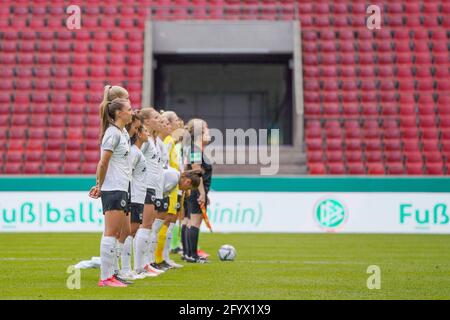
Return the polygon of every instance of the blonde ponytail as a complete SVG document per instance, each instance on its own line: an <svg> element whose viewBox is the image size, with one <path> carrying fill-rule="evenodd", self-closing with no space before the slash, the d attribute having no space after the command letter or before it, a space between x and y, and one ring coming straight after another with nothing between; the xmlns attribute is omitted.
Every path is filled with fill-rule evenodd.
<svg viewBox="0 0 450 320"><path fill-rule="evenodd" d="M129 99L129 95L127 90L122 87L118 86L106 85L104 88L103 99L100 105L99 115L100 119L100 143L106 131L110 124L114 122L114 121L109 114L108 109L108 104L114 100L118 98L125 99Z"/></svg>

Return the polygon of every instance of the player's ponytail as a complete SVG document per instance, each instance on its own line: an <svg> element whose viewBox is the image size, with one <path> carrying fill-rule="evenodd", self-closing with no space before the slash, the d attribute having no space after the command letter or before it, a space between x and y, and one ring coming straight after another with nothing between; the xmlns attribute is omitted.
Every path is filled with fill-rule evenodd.
<svg viewBox="0 0 450 320"><path fill-rule="evenodd" d="M100 127L100 142L103 137L106 130L112 121L111 117L109 117L108 110L108 103L111 103L115 99L120 98L125 99L129 99L129 95L127 90L119 86L114 86L108 85L104 87L103 99L100 105L99 113L101 126Z"/></svg>
<svg viewBox="0 0 450 320"><path fill-rule="evenodd" d="M102 112L103 110L101 128L102 128L101 139L103 139L103 137L107 129L110 125L115 125L114 122L116 119L116 111L120 111L128 102L128 100L126 99L116 98L118 99L114 99L112 102L108 102L103 106L102 107Z"/></svg>

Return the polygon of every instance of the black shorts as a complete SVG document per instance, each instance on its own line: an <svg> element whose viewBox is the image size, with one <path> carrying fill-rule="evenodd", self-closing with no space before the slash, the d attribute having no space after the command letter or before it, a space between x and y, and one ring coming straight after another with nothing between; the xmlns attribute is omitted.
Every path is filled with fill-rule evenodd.
<svg viewBox="0 0 450 320"><path fill-rule="evenodd" d="M127 203L127 207L125 211L127 216L131 213L131 184L129 185L128 198Z"/></svg>
<svg viewBox="0 0 450 320"><path fill-rule="evenodd" d="M103 214L108 211L117 210L121 210L125 212L128 216L128 212L129 197L128 193L125 191L102 191L101 194L102 207L103 209Z"/></svg>
<svg viewBox="0 0 450 320"><path fill-rule="evenodd" d="M130 204L131 210L131 222L133 223L137 223L141 224L142 223L142 219L144 207L144 204L136 203L132 203Z"/></svg>
<svg viewBox="0 0 450 320"><path fill-rule="evenodd" d="M155 204L155 209L159 212L167 212L169 205L169 197L165 197L162 199L156 199Z"/></svg>
<svg viewBox="0 0 450 320"><path fill-rule="evenodd" d="M189 219L190 218L190 214L188 206L188 197L186 197L185 196L183 205L184 207L184 217Z"/></svg>
<svg viewBox="0 0 450 320"><path fill-rule="evenodd" d="M200 194L198 190L192 190L190 195L187 199L187 209L189 217L190 217L191 214L202 214L202 211L198 202L198 199ZM205 202L205 209L207 209L207 205Z"/></svg>
<svg viewBox="0 0 450 320"><path fill-rule="evenodd" d="M177 212L181 209L181 205L182 195L178 195L177 197L177 201L176 208Z"/></svg>
<svg viewBox="0 0 450 320"><path fill-rule="evenodd" d="M156 196L155 189L152 189L148 188L146 192L145 203L146 204L152 204L156 206Z"/></svg>

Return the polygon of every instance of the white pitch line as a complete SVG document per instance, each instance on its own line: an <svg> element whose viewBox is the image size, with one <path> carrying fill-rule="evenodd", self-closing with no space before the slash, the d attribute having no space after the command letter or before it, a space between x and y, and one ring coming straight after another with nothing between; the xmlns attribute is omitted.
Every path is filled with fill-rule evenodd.
<svg viewBox="0 0 450 320"><path fill-rule="evenodd" d="M234 262L240 263L259 264L331 264L329 265L336 264L357 264L366 265L368 264L364 262L346 261L281 261L283 260L277 261L268 261L260 260L262 261L242 260L238 260Z"/></svg>
<svg viewBox="0 0 450 320"><path fill-rule="evenodd" d="M70 258L22 258L9 257L5 258L0 258L0 261L65 261L76 260L78 259Z"/></svg>

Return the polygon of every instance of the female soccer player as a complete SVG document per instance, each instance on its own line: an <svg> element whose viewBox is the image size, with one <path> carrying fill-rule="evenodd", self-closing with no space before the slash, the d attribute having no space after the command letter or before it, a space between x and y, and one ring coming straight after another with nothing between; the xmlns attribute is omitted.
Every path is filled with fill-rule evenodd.
<svg viewBox="0 0 450 320"><path fill-rule="evenodd" d="M187 262L194 263L206 263L206 258L198 256L198 245L199 231L202 220L202 206L207 207L208 203L208 193L211 185L212 167L208 160L204 154L204 146L210 142L209 130L206 122L201 119L191 119L186 126L190 136L190 149L188 169L204 170L204 172L198 189L191 192L187 200L187 218L189 219L184 231L182 229L182 236L185 236L183 245L186 245L186 251L183 247L183 257Z"/></svg>
<svg viewBox="0 0 450 320"><path fill-rule="evenodd" d="M183 266L174 262L169 256L173 229L176 223L181 200L182 192L176 185L168 195L169 201L167 212L168 214L165 219L164 224L158 236L158 242L155 257L156 266L161 269L180 268ZM168 160L167 167L175 170L180 173L179 158L176 149L176 143L171 134L177 129L179 128L179 124L178 117L174 111L166 111L161 113L167 124L167 132L160 137L164 140L163 148L165 148L168 155Z"/></svg>
<svg viewBox="0 0 450 320"><path fill-rule="evenodd" d="M146 193L142 223L136 234L135 269L137 273L144 273L149 276L155 276L161 273L162 271L152 267L150 264L150 258L152 254L151 249L152 235L157 229L156 234L162 226L163 220L158 219L159 215L157 209L161 210L163 203L163 175L161 154L161 150L157 145L156 135L161 131L163 127L161 122L161 118L158 112L152 108L143 108L140 114L143 124L149 132L149 138L147 142L142 145L141 149L146 161L147 166L146 173Z"/></svg>
<svg viewBox="0 0 450 320"><path fill-rule="evenodd" d="M197 189L199 187L203 173L203 170L192 170L180 172L175 169L169 166L168 169L164 170L164 182L165 180L164 189L164 194L172 194L178 191L186 192ZM168 248L167 244L170 244L170 242L166 242L165 253L163 254L168 255ZM169 267L178 268L175 266L168 261L164 260L166 261ZM166 255L164 259L167 259Z"/></svg>
<svg viewBox="0 0 450 320"><path fill-rule="evenodd" d="M101 271L100 280L98 284L101 287L107 286L114 287L126 287L127 285L117 280L113 275L115 251L116 243L120 233L123 222L128 201L128 188L131 178L131 169L129 161L130 149L129 135L125 129L126 125L131 122L132 114L130 103L128 99L118 98L109 102L101 104L101 158L97 167L96 180L96 185L90 189L89 195L93 198L101 197L103 210L105 217L105 227L100 246ZM108 88L108 93L112 88Z"/></svg>
<svg viewBox="0 0 450 320"><path fill-rule="evenodd" d="M184 127L184 121L180 118L178 118L178 127L171 135L175 142L175 148L179 162L179 166L180 172L184 172L184 162L183 145L182 141L186 131ZM172 232L172 241L170 246L171 250L171 253L178 253L182 252L181 243L180 231L181 231L177 224L176 224ZM187 192L183 192L180 201L180 207L179 211L177 215L177 220L182 221L185 215L184 210L185 212L185 207L183 204L186 197Z"/></svg>
<svg viewBox="0 0 450 320"><path fill-rule="evenodd" d="M120 279L131 280L141 279L145 277L144 275L139 275L131 270L131 259L134 237L141 222L142 216L143 205L146 192L146 164L145 159L140 149L143 143L148 142L148 131L141 125L141 121L138 110L133 115L131 123L126 127L132 141L130 160L131 161L132 175L129 198L130 202L129 207L129 216L125 219L119 239L119 251L121 251L121 267L120 272L117 272ZM118 270L118 262L116 267Z"/></svg>

